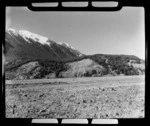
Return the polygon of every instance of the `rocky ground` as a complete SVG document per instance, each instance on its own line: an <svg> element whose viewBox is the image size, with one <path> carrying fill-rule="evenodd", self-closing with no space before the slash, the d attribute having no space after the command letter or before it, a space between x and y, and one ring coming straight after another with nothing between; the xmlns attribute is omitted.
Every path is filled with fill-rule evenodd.
<svg viewBox="0 0 150 126"><path fill-rule="evenodd" d="M35 81L30 84L28 80L26 84L11 84L6 82L6 117L9 118L142 118L144 117L145 95L144 97L145 91L145 87L144 76L125 76L121 77L93 77L89 79L84 78L70 79L58 79L57 81L51 80L44 81L39 83L34 83Z"/></svg>

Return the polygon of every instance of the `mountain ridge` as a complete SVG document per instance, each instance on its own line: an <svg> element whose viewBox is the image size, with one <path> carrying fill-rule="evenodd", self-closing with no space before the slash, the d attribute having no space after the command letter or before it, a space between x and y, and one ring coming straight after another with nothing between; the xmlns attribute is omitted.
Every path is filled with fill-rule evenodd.
<svg viewBox="0 0 150 126"><path fill-rule="evenodd" d="M59 60L63 60L74 59L74 58L83 56L85 54L83 54L76 50L68 44L64 43L58 43L49 39L46 37L41 36L24 30L18 31L14 29L7 29L5 34L6 52L7 54L11 54L12 55L10 56L15 58L17 56L18 60L21 56L25 57L23 56L42 59ZM9 52L8 52L10 48L11 53ZM13 54L14 52L14 56ZM20 53L20 57L19 55Z"/></svg>
<svg viewBox="0 0 150 126"><path fill-rule="evenodd" d="M5 63L6 79L32 79L36 78L67 77L73 77L96 76L100 76L109 75L116 76L121 74L126 75L139 75L145 73L145 62L141 59L136 56L132 55L126 55L122 54L118 55L110 54L102 54L86 55L77 50L70 45L66 43L59 43L49 39L49 38L35 34L25 30L20 30L18 31L14 29L7 29L5 33L5 47L6 51L5 57L6 61Z"/></svg>

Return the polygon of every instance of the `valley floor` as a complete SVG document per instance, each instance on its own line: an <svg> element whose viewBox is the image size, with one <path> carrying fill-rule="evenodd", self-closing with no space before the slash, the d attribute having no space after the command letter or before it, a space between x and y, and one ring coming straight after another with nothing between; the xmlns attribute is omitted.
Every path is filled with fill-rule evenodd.
<svg viewBox="0 0 150 126"><path fill-rule="evenodd" d="M100 77L78 78L49 79L27 80L20 80L6 81L6 94L5 98L6 106L6 117L9 118L143 118L145 111L145 76L116 76L114 77Z"/></svg>

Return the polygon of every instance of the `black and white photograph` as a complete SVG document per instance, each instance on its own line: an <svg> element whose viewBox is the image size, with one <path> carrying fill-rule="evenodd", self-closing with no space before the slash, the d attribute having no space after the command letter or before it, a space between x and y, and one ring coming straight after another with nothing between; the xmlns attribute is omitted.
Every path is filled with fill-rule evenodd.
<svg viewBox="0 0 150 126"><path fill-rule="evenodd" d="M14 6L12 7L6 7L5 45L3 58L4 68L2 72L5 74L5 112L6 118L26 118L47 119L52 118L81 119L92 118L96 119L127 118L145 118L145 35L144 12L144 7L122 7L122 9L118 11L108 12L94 12L88 11L84 12L80 11L65 12L47 11L32 11L25 7L20 7Z"/></svg>

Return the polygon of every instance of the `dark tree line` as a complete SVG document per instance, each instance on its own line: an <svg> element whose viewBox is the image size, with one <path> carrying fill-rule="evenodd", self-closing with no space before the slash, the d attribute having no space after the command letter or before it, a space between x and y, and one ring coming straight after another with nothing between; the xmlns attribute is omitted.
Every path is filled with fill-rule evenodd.
<svg viewBox="0 0 150 126"><path fill-rule="evenodd" d="M62 71L66 71L67 69L67 65L63 62L54 61L46 60L39 60L39 63L42 67L41 71L40 69L41 77L43 77L48 74L51 73L55 73L57 78L58 76L59 78L59 73Z"/></svg>
<svg viewBox="0 0 150 126"><path fill-rule="evenodd" d="M133 75L137 75L139 74L138 70L133 67L132 64L130 67L127 63L130 61L128 60L134 60L137 62L135 63L140 63L140 59L134 56L129 57L131 56L121 55L93 55L95 56L91 56L90 58L99 64L106 68L105 75L107 71L107 74L111 73L110 72L109 68L117 74ZM106 64L106 60L107 58L108 62Z"/></svg>

